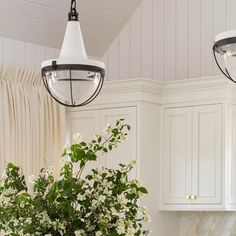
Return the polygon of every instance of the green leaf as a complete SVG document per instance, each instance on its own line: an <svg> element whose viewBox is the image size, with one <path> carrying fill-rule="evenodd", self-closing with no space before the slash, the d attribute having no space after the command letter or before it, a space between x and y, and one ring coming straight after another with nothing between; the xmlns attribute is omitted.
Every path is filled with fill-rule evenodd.
<svg viewBox="0 0 236 236"><path fill-rule="evenodd" d="M102 139L101 136L99 136L98 141L98 143L101 143Z"/></svg>
<svg viewBox="0 0 236 236"><path fill-rule="evenodd" d="M146 188L142 187L140 187L139 190L141 193L147 194L148 192Z"/></svg>

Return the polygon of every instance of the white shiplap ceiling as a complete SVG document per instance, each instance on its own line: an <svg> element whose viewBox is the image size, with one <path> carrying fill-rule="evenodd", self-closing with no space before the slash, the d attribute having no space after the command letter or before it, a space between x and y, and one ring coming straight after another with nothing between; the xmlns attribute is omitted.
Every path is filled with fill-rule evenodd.
<svg viewBox="0 0 236 236"><path fill-rule="evenodd" d="M67 20L67 15L70 5L70 0L0 0L0 36L26 41L50 47L59 48L61 47ZM80 19L82 31L88 54L92 56L98 57L102 56L106 49L125 24L142 0L77 0L78 10L80 14Z"/></svg>

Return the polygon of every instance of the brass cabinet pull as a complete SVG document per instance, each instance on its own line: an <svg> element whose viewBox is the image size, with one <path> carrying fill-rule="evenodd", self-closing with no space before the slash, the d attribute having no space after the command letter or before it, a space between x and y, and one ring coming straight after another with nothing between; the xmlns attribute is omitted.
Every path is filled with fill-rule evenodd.
<svg viewBox="0 0 236 236"><path fill-rule="evenodd" d="M189 195L187 195L186 198L187 200L191 200L191 196Z"/></svg>
<svg viewBox="0 0 236 236"><path fill-rule="evenodd" d="M187 195L186 198L188 200L196 200L197 198L197 196L195 195Z"/></svg>
<svg viewBox="0 0 236 236"><path fill-rule="evenodd" d="M191 200L196 200L197 198L197 196L195 195L191 195Z"/></svg>

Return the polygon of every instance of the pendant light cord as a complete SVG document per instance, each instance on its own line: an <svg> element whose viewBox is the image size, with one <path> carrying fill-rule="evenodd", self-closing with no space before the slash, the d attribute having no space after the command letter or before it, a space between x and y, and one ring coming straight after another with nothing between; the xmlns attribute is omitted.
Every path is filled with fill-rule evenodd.
<svg viewBox="0 0 236 236"><path fill-rule="evenodd" d="M71 12L76 12L76 0L72 0L71 3Z"/></svg>
<svg viewBox="0 0 236 236"><path fill-rule="evenodd" d="M68 20L71 21L78 21L78 17L79 19L78 14L78 13L76 9L76 0L71 0L71 6L70 11L68 15Z"/></svg>

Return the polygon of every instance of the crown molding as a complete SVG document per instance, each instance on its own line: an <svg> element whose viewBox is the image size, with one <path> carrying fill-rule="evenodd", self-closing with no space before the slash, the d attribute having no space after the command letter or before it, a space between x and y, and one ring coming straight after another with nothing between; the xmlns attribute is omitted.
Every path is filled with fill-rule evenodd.
<svg viewBox="0 0 236 236"><path fill-rule="evenodd" d="M225 99L236 101L236 85L223 76L214 76L212 77L208 77L185 80L172 81L164 82L152 80L145 78L137 78L128 80L108 81L105 82L102 90L98 97L90 104L86 106L86 109L93 109L97 107L106 106L110 104L117 104L128 105L139 102L146 102L161 105L183 103L192 103L202 101L215 101ZM75 112L76 108L69 108L68 110Z"/></svg>

